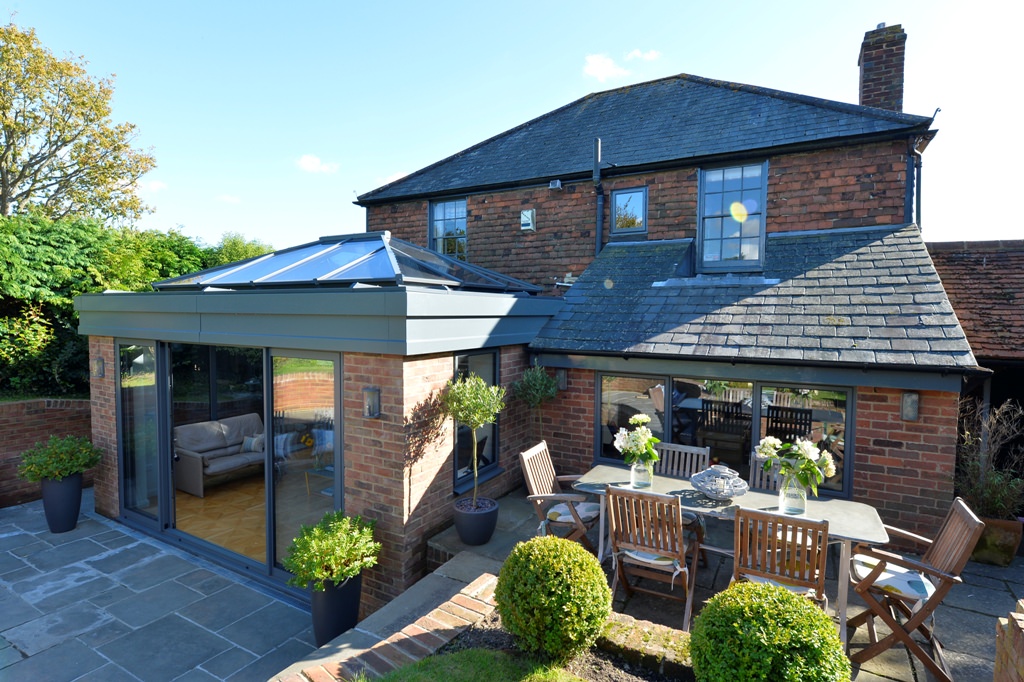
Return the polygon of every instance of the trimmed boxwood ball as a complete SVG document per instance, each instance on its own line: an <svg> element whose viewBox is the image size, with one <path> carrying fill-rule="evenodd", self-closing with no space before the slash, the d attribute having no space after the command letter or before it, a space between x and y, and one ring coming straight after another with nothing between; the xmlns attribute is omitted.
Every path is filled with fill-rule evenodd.
<svg viewBox="0 0 1024 682"><path fill-rule="evenodd" d="M568 660L592 646L603 628L611 611L612 596L604 573L596 558L577 543L553 536L542 536L517 544L502 566L495 591L495 599L503 627L515 637L518 646L527 653L557 661Z"/></svg>
<svg viewBox="0 0 1024 682"><path fill-rule="evenodd" d="M698 682L754 680L817 682L850 681L851 669L835 626L830 617L810 600L777 586L745 582L739 582L711 598L693 621L690 643L694 674Z"/></svg>

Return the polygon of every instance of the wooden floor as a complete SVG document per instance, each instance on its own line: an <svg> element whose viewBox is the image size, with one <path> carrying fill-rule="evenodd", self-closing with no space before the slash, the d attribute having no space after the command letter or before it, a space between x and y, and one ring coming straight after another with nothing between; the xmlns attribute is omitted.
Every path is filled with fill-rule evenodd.
<svg viewBox="0 0 1024 682"><path fill-rule="evenodd" d="M260 562L266 561L266 498L264 476L258 474L205 489L206 497L201 498L176 490L176 526L179 530ZM302 524L313 524L334 507L331 491L334 483L327 477L309 473L313 468L313 462L308 449L295 453L283 463L276 485L276 555L274 563L278 563Z"/></svg>

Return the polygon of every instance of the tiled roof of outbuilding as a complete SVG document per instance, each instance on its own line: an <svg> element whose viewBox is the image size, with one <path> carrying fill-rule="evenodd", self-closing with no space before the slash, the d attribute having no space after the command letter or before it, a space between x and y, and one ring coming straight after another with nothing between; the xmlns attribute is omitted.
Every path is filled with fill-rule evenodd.
<svg viewBox="0 0 1024 682"><path fill-rule="evenodd" d="M980 358L1007 360L1024 360L1024 241L943 242L927 244L933 263L941 278L948 296L975 354Z"/></svg>
<svg viewBox="0 0 1024 682"><path fill-rule="evenodd" d="M555 178L588 177L593 171L593 139L601 137L605 173L614 174L704 157L801 145L833 144L835 140L877 135L895 135L928 131L929 118L794 94L776 90L683 74L589 95L489 139L390 184L361 195L356 203L369 204L397 199L511 185L543 182Z"/></svg>
<svg viewBox="0 0 1024 682"><path fill-rule="evenodd" d="M764 273L756 275L718 275L678 276L691 256L692 240L609 243L566 294L566 303L531 344L532 350L624 355L683 356L710 359L886 366L896 368L968 369L978 366L951 307L916 226L884 227L769 234Z"/></svg>

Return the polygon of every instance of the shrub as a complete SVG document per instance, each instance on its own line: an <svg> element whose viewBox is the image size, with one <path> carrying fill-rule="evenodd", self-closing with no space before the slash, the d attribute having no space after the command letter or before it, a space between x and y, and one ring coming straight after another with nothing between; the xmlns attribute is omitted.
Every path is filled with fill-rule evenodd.
<svg viewBox="0 0 1024 682"><path fill-rule="evenodd" d="M22 461L18 470L18 475L25 480L36 482L46 479L59 480L84 471L97 465L101 461L102 453L88 438L70 435L63 437L51 436L48 441L37 443L31 448L22 453Z"/></svg>
<svg viewBox="0 0 1024 682"><path fill-rule="evenodd" d="M694 620L691 636L691 653L694 673L699 682L758 680L816 682L850 680L851 669L835 626L826 613L804 597L777 586L741 582L712 597Z"/></svg>
<svg viewBox="0 0 1024 682"><path fill-rule="evenodd" d="M520 380L513 384L512 392L514 397L524 402L529 408L533 409L539 406L545 401L556 397L558 389L558 381L550 375L545 367L536 364L525 370Z"/></svg>
<svg viewBox="0 0 1024 682"><path fill-rule="evenodd" d="M299 534L293 541L282 561L283 567L294 575L287 583L297 587L311 585L314 590L325 590L325 582L330 581L338 586L360 573L363 569L375 566L382 545L372 539L375 522L356 516L349 517L341 510L326 513L316 525L302 525Z"/></svg>
<svg viewBox="0 0 1024 682"><path fill-rule="evenodd" d="M611 611L611 593L604 573L596 558L577 543L553 536L542 536L517 544L502 566L495 591L495 598L503 627L515 637L518 646L527 653L558 661L565 661L592 646L603 628Z"/></svg>

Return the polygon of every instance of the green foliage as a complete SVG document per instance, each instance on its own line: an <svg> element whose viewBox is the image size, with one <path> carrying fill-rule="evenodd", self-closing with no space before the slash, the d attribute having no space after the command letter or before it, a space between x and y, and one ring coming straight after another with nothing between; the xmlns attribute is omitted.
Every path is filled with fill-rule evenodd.
<svg viewBox="0 0 1024 682"><path fill-rule="evenodd" d="M965 399L960 402L959 429L955 483L956 491L976 514L985 518L1013 520L1024 507L1024 447L1020 443L1024 436L1024 408L1012 401L1007 401L997 407L990 407L986 413L979 400Z"/></svg>
<svg viewBox="0 0 1024 682"><path fill-rule="evenodd" d="M130 146L136 134L134 124L111 122L112 79L91 79L82 58L57 58L39 42L33 29L22 30L13 23L0 27L0 216L34 214L56 219L76 215L110 219L135 219L147 210L136 193L137 180L156 165L153 156Z"/></svg>
<svg viewBox="0 0 1024 682"><path fill-rule="evenodd" d="M502 566L495 591L495 598L503 627L515 637L519 646L527 653L558 661L568 660L593 645L610 615L612 596L604 573L597 559L577 543L553 536L542 536L517 544Z"/></svg>
<svg viewBox="0 0 1024 682"><path fill-rule="evenodd" d="M498 414L505 406L505 388L500 386L490 386L480 377L472 372L455 381L449 380L441 397L441 403L445 414L470 429L472 441L473 487L472 505L476 508L478 488L477 429L496 420Z"/></svg>
<svg viewBox="0 0 1024 682"><path fill-rule="evenodd" d="M255 240L246 240L242 234L235 232L227 232L222 235L220 243L216 246L204 249L204 269L257 257L273 251L273 247Z"/></svg>
<svg viewBox="0 0 1024 682"><path fill-rule="evenodd" d="M549 374L543 366L535 364L526 370L519 381L513 383L512 393L515 398L524 402L529 408L533 409L539 406L545 401L556 397L558 389L557 380Z"/></svg>
<svg viewBox="0 0 1024 682"><path fill-rule="evenodd" d="M302 525L299 534L293 541L282 561L283 567L294 575L287 584L298 587L305 587L311 583L314 590L324 590L326 580L338 585L357 575L364 569L376 565L381 544L373 540L374 522L357 516L349 517L341 511L328 512L316 525Z"/></svg>
<svg viewBox="0 0 1024 682"><path fill-rule="evenodd" d="M88 438L70 435L63 437L51 436L48 441L36 443L33 447L22 453L22 461L18 469L18 476L29 481L36 482L46 479L59 480L77 473L81 473L99 464L102 457L102 451L91 443Z"/></svg>
<svg viewBox="0 0 1024 682"><path fill-rule="evenodd" d="M380 678L381 682L435 682L440 679L449 682L556 682L583 682L582 679L560 669L521 657L514 656L502 651L474 648L441 655L432 656L389 673ZM357 676L353 682L370 682L365 676Z"/></svg>
<svg viewBox="0 0 1024 682"><path fill-rule="evenodd" d="M739 582L712 597L694 620L691 635L691 654L697 682L733 682L737 680L759 680L803 682L833 682L850 680L850 663L844 654L841 641L831 618L811 601L784 588L763 584Z"/></svg>

